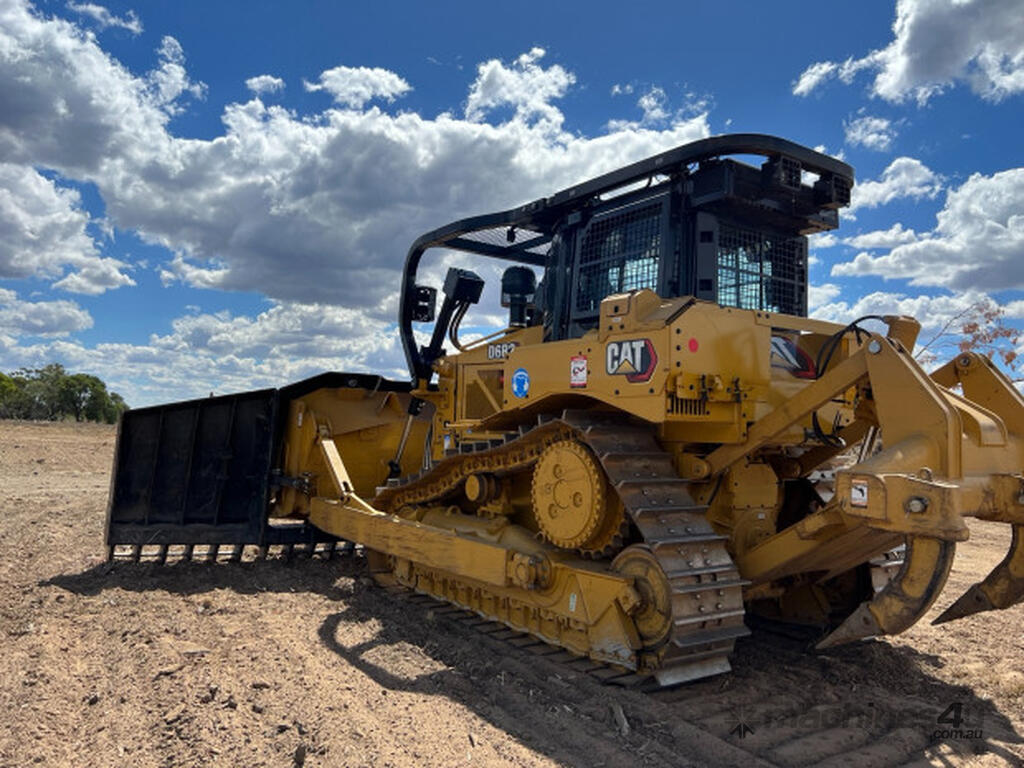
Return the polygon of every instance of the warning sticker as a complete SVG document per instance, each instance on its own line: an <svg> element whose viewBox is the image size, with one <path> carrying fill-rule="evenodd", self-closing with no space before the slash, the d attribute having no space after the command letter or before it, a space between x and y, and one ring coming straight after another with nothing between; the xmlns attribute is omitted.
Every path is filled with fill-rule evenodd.
<svg viewBox="0 0 1024 768"><path fill-rule="evenodd" d="M851 482L850 502L852 507L868 507L868 480L854 479Z"/></svg>
<svg viewBox="0 0 1024 768"><path fill-rule="evenodd" d="M518 368L513 373L511 381L511 387L513 394L516 398L524 398L528 396L530 385L530 377L528 371L524 368Z"/></svg>
<svg viewBox="0 0 1024 768"><path fill-rule="evenodd" d="M573 356L570 360L570 387L577 388L586 388L588 377L587 362L587 356Z"/></svg>

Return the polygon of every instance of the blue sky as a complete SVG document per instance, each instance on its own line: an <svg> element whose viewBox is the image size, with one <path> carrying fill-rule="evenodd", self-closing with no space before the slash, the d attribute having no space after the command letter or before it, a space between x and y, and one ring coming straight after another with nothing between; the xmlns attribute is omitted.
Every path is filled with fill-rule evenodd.
<svg viewBox="0 0 1024 768"><path fill-rule="evenodd" d="M412 238L450 220L519 204L632 160L708 135L732 132L773 133L840 156L858 170L853 205L838 231L812 241L812 314L837 321L874 311L916 314L929 332L976 302L997 301L1016 324L1024 317L1024 152L1019 136L1024 114L1024 31L1016 0L913 0L856 4L771 3L515 4L515 15L481 3L109 3L0 1L0 371L55 362L103 377L133 405L283 383L328 369L370 370L403 377L404 362L393 324L400 266ZM479 328L499 321L493 289L472 319ZM447 264L441 257L430 265L436 278Z"/></svg>

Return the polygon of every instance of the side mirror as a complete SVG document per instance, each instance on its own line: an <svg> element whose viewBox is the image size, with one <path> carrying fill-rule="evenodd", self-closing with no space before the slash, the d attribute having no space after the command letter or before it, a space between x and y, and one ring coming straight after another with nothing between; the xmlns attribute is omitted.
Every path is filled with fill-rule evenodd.
<svg viewBox="0 0 1024 768"><path fill-rule="evenodd" d="M416 322L431 322L435 319L436 301L437 289L432 287L417 285L414 289L414 293L412 305L412 320Z"/></svg>

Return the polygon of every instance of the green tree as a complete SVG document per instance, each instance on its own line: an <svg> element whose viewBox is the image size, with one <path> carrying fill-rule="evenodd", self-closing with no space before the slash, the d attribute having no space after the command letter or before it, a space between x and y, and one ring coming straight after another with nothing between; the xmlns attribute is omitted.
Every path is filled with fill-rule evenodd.
<svg viewBox="0 0 1024 768"><path fill-rule="evenodd" d="M106 412L104 418L107 423L115 423L123 413L129 409L129 407L122 397L122 396L115 392L110 392L110 410Z"/></svg>
<svg viewBox="0 0 1024 768"><path fill-rule="evenodd" d="M59 396L59 401L62 412L74 416L76 421L83 421L86 413L86 406L92 396L92 391L95 386L94 381L99 382L97 378L81 373L65 376L60 383Z"/></svg>
<svg viewBox="0 0 1024 768"><path fill-rule="evenodd" d="M37 369L21 369L9 375L0 374L0 418L12 418L36 420L54 420L73 417L76 421L92 420L114 423L128 407L121 396L108 390L105 383L94 375L81 373L70 374L59 364L53 363Z"/></svg>
<svg viewBox="0 0 1024 768"><path fill-rule="evenodd" d="M0 373L0 418L17 418L21 408L21 399L22 395L21 390L13 378L3 373Z"/></svg>
<svg viewBox="0 0 1024 768"><path fill-rule="evenodd" d="M62 414L60 394L62 383L67 374L64 367L56 362L37 369L20 369L14 373L13 379L20 384L25 400L25 414L19 417L36 420L57 420Z"/></svg>

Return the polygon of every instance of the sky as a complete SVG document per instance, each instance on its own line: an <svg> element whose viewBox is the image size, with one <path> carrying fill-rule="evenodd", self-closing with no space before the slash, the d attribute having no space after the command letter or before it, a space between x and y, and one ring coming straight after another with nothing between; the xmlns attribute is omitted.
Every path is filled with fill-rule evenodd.
<svg viewBox="0 0 1024 768"><path fill-rule="evenodd" d="M512 207L688 141L729 132L773 133L839 157L856 167L857 184L837 231L811 238L811 315L840 322L870 313L914 314L930 333L978 301L996 301L1013 324L1024 327L1024 33L1019 0L908 0L849 3L774 2L516 3L514 15L500 4L391 2L89 2L0 0L0 372L54 363L101 377L133 406L284 384L327 370L371 371L402 379L408 376L395 325L401 265L416 236L459 218ZM468 263L489 281L483 302L466 321L473 329L502 326L495 283L501 267ZM427 255L426 274L436 280L461 257Z"/></svg>

